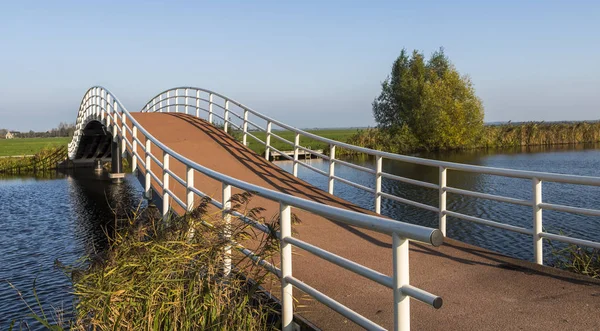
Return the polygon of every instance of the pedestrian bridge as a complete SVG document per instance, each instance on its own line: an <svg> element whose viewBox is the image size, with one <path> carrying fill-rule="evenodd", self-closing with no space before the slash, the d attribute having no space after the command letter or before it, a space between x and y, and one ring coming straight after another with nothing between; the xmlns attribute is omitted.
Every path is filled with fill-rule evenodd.
<svg viewBox="0 0 600 331"><path fill-rule="evenodd" d="M545 181L571 184L600 186L600 178L503 169L452 163L381 152L323 138L280 122L215 92L193 87L174 88L156 95L138 112L129 112L115 96L103 87L92 87L84 94L77 118L77 129L69 148L69 158L77 163L93 162L97 159L113 158L113 169L119 169L117 157L127 156L148 197L155 202L166 219L170 213L182 214L194 208L202 197L210 197L214 206L225 211L231 208L231 194L246 191L256 194L250 204L266 208L265 216L280 215L280 261L273 266L243 247L232 254L246 254L279 277L282 289L274 295L281 299L284 331L293 329L293 314L298 313L322 329L421 329L481 330L516 329L600 329L600 282L543 265L543 240L552 240L600 249L600 243L543 231L542 210L552 210L600 217L600 210L546 203L542 198L542 185ZM445 237L447 216L532 236L531 246L522 249L534 251L535 263L517 260ZM446 208L446 196L450 193L532 207L531 227L519 227L485 219L480 215L465 215ZM453 188L445 183L454 171L531 179L531 199L527 200ZM408 219L393 220L380 214L382 198L433 211L439 215L439 227L435 229L415 225ZM380 185L383 178L425 187L439 192L439 205L427 205L383 192ZM382 165L389 159L439 168L439 183L429 183L386 173ZM372 210L363 209L334 195L334 187L339 181L375 195ZM374 170L336 158L336 149L346 149L372 156L377 162ZM335 174L335 164L354 168L373 180L374 188L350 181ZM328 193L297 178L299 166L320 174L328 184ZM329 171L322 171L298 159L300 153L311 153L329 162ZM302 137L329 143L328 154L324 155L302 145ZM288 173L269 160L271 152L293 161L293 172ZM273 138L288 144L295 153L291 157L272 146ZM265 145L265 155L258 155L246 146L251 139ZM294 132L295 140L290 142L278 135L280 129ZM262 232L270 230L255 220L244 219ZM299 225L292 225L290 213L296 213L303 222ZM266 132L264 142L255 135L260 131Z"/></svg>

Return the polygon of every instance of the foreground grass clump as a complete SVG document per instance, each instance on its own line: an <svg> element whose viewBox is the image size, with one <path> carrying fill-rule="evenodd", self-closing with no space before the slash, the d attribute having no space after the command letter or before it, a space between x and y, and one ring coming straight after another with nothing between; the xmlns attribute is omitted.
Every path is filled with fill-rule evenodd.
<svg viewBox="0 0 600 331"><path fill-rule="evenodd" d="M553 254L555 258L554 266L566 270L576 273L588 276L593 278L600 279L600 249L583 248L577 245L569 244L566 248L558 249L553 248Z"/></svg>
<svg viewBox="0 0 600 331"><path fill-rule="evenodd" d="M36 154L45 149L55 148L61 146L65 146L73 139L69 137L53 137L51 138L26 138L4 139L0 139L0 156L14 156L31 155Z"/></svg>
<svg viewBox="0 0 600 331"><path fill-rule="evenodd" d="M116 329L139 330L255 330L276 329L278 320L277 311L264 298L259 286L266 275L266 270L234 254L234 264L247 276L242 278L233 273L227 278L223 273L224 251L231 243L222 235L227 228L231 230L231 237L234 241L253 240L259 242L259 250L263 257L271 252L276 241L271 238L258 238L244 225L228 228L216 217L210 220L212 225L207 225L206 201L191 215L170 221L168 226L163 226L152 217L142 221L139 217L134 218L126 231L120 231L112 243L105 259L93 265L74 280L75 293L78 297L76 329L111 330ZM251 215L256 216L258 210L250 210ZM242 224L233 219L233 224ZM250 283L247 278L255 280Z"/></svg>

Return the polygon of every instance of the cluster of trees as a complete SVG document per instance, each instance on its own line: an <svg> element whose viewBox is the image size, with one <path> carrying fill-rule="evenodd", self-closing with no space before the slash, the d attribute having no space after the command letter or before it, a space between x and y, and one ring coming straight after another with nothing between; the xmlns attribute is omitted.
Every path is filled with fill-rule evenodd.
<svg viewBox="0 0 600 331"><path fill-rule="evenodd" d="M60 137L69 137L73 136L75 129L75 124L73 123L60 122L58 127L52 129L44 132L36 132L32 130L28 132L22 132L14 131L10 130L14 135L15 138L37 138ZM4 139L6 135L9 130L6 129L0 129L0 139Z"/></svg>
<svg viewBox="0 0 600 331"><path fill-rule="evenodd" d="M578 122L546 123L542 122L512 123L497 125L483 125L484 111L481 100L476 96L474 87L468 76L461 75L449 60L442 49L435 51L427 61L423 54L415 50L410 55L404 48L393 65L391 73L382 84L382 91L372 104L377 127L360 131L348 138L347 142L355 145L397 153L403 153L421 150L446 150L466 148L507 147L543 145L588 143L600 141L600 122Z"/></svg>
<svg viewBox="0 0 600 331"><path fill-rule="evenodd" d="M404 48L393 65L391 74L382 84L381 94L373 101L373 114L378 125L377 138L372 132L368 133L372 139L381 139L396 140L407 148L432 150L464 148L476 145L482 136L484 112L481 100L477 97L472 83L468 76L461 75L440 48L427 61L424 55L416 50L410 55Z"/></svg>

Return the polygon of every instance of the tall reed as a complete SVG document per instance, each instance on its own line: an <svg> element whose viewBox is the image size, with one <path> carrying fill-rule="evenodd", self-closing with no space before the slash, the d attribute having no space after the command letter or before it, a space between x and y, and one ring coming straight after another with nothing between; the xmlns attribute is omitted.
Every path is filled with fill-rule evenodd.
<svg viewBox="0 0 600 331"><path fill-rule="evenodd" d="M142 217L133 217L125 229L118 231L104 261L94 264L75 280L75 293L79 298L76 327L80 329L107 330L119 329L138 330L256 330L273 329L277 327L278 313L264 298L260 287L267 274L265 270L237 254L234 260L237 270L242 270L245 277L227 276L223 273L224 251L232 243L222 234L228 231L233 242L255 241L263 258L267 258L276 250L277 240L271 236L258 236L244 222L234 220L230 227L224 223L219 213L211 216L208 212L208 200L203 200L199 207L189 215L172 219L166 224L160 221L160 215L148 213ZM234 208L241 209L249 200L249 194L240 194L232 198ZM243 211L256 218L262 209L256 208ZM268 224L276 229L276 221ZM247 278L254 279L251 284Z"/></svg>

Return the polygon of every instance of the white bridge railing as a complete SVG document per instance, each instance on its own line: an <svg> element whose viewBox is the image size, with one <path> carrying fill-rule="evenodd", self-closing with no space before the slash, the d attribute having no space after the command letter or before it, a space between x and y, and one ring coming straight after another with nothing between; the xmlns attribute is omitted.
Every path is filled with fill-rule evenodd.
<svg viewBox="0 0 600 331"><path fill-rule="evenodd" d="M220 122L226 132L234 129L241 134L241 140L246 146L249 137L266 147L265 156L268 160L272 151L277 151L283 157L293 161L293 175L297 177L299 165L327 178L329 194L334 194L334 185L336 180L375 195L374 210L381 214L381 200L387 199L438 213L440 230L446 236L446 220L448 216L468 221L532 236L535 263L543 264L543 239L553 240L600 249L600 242L580 239L543 231L542 210L550 210L592 216L600 216L600 210L576 207L543 202L542 195L542 185L543 181L561 183L596 186L600 186L600 177L580 176L487 167L434 160L395 154L356 146L326 138L301 130L271 118L213 91L192 87L179 87L162 92L154 97L143 107L142 112L181 112L204 118L211 123ZM532 207L531 227L520 227L448 210L446 204L448 193ZM461 189L447 185L448 171L456 171L527 179L531 181L532 199L528 200ZM382 178L393 180L439 191L439 206L434 206L396 196L382 191ZM438 184L421 181L383 172L383 160L392 160L439 168L439 180ZM335 164L343 165L374 176L374 189L335 175ZM336 158L336 147L372 156L376 161L375 169L354 164ZM299 160L298 156L300 151L308 152L329 162L329 171L325 172ZM329 144L329 155L324 155L299 144L302 137ZM290 157L272 146L272 138L290 145L294 150L294 156ZM273 127L294 132L294 143L278 135ZM264 141L258 138L254 132L266 132L266 137Z"/></svg>
<svg viewBox="0 0 600 331"><path fill-rule="evenodd" d="M282 325L284 330L292 330L293 306L292 285L366 329L381 331L382 327L293 276L292 271L292 245L302 249L330 262L391 289L393 293L394 330L410 330L410 297L436 308L441 308L441 298L409 284L409 241L417 241L437 246L443 243L443 235L439 230L360 213L318 203L271 190L245 182L204 167L177 153L159 141L141 126L114 95L102 87L92 87L85 94L78 113L75 135L69 146L69 158L75 158L86 125L92 121L99 121L110 131L115 142L120 140L123 154L130 153L132 161L132 168L145 174L145 193L148 197L152 189L160 193L163 201L163 217L168 218L171 200L189 212L194 208L194 196L207 197L194 183L194 173L199 172L222 183L222 200L211 199L212 204L223 210L224 220L231 222L230 214L234 214L261 231L269 233L268 227L231 211L230 197L232 187L253 193L279 203L281 229L278 235L281 242L281 264L279 268L266 261L238 243L231 243L235 248L281 278L282 294ZM298 208L349 225L390 235L392 239L393 272L391 277L293 237L291 230L291 208ZM268 143L271 137L279 138L271 130L273 124L294 130L296 134L294 161L294 174L297 175L298 149L306 149L299 145L299 135L320 138L274 121L220 95L209 91L192 88L178 88L161 93L146 106L144 110L194 112L198 117L201 111L206 111L211 124L215 118L222 118L226 132L230 126L241 127L244 144L248 136L258 139L248 130L248 125L256 125L247 118L250 113L267 120L267 157L270 150L277 150ZM169 185L171 178L186 188L185 202L174 194ZM171 159L175 159L186 166L185 178L173 172L169 166ZM224 270L226 276L231 270L231 250L227 249ZM331 140L332 146L331 160L335 162L335 146L345 146ZM239 115L228 108L233 104L243 109L243 115ZM162 160L155 156L152 146L158 148L163 154ZM230 115L243 119L241 126L230 120ZM223 110L222 116L213 111L213 105ZM221 99L223 105L212 100L215 96ZM378 183L383 174L379 166ZM330 170L330 178L339 180ZM201 102L206 102L206 107L201 106ZM331 189L334 181L330 181Z"/></svg>

